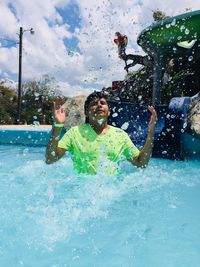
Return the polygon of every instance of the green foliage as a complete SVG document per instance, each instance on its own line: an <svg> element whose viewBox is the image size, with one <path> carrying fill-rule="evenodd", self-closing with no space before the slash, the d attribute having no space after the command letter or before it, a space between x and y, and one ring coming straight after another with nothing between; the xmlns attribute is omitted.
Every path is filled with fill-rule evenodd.
<svg viewBox="0 0 200 267"><path fill-rule="evenodd" d="M7 85L6 87L2 81L0 84L0 124L13 124L15 120L16 115L17 103L17 98L16 94L14 90L7 87Z"/></svg>
<svg viewBox="0 0 200 267"><path fill-rule="evenodd" d="M28 124L51 124L52 118L51 120L52 114L52 103L57 97L62 95L56 82L54 78L47 76L49 75L44 75L41 79L37 80L33 80L25 82L22 86L23 91L22 95L21 116L21 123L23 124L27 123ZM12 124L16 123L17 113L17 94L15 90L6 86L2 81L0 84L0 124Z"/></svg>
<svg viewBox="0 0 200 267"><path fill-rule="evenodd" d="M34 80L26 82L23 86L22 109L22 116L21 114L22 121L27 123L28 124L51 124L52 118L52 104L55 99L59 94L61 97L62 94L59 89L54 78L50 77L47 75L43 76L42 77L42 78L38 80Z"/></svg>

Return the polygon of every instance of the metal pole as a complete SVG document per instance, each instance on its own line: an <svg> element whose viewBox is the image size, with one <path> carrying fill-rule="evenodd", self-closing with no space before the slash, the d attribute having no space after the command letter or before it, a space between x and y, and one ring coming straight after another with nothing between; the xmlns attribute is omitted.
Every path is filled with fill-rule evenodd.
<svg viewBox="0 0 200 267"><path fill-rule="evenodd" d="M18 81L18 101L17 118L17 123L20 124L21 120L21 100L22 92L21 87L22 79L21 81L22 75L22 41L23 33L23 29L24 28L20 27L19 40L19 64Z"/></svg>
<svg viewBox="0 0 200 267"><path fill-rule="evenodd" d="M154 68L153 85L153 96L152 103L153 105L157 105L161 104L161 100L162 84L162 76L164 64L164 60L162 55L161 55L158 50L155 57L154 55Z"/></svg>

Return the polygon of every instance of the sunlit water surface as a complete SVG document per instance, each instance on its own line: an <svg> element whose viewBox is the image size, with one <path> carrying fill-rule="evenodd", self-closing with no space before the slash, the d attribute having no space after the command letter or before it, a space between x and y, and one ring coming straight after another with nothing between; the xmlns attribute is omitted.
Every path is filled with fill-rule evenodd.
<svg viewBox="0 0 200 267"><path fill-rule="evenodd" d="M102 172L96 176L78 176L73 171L71 159L66 158L52 165L46 165L44 161L44 148L31 148L15 146L0 146L0 267L68 267L72 266L83 267L178 267L200 267L200 182L199 161L193 161L177 162L168 160L152 159L148 167L144 170L135 169L127 163L123 163L123 171L116 177L107 177Z"/></svg>

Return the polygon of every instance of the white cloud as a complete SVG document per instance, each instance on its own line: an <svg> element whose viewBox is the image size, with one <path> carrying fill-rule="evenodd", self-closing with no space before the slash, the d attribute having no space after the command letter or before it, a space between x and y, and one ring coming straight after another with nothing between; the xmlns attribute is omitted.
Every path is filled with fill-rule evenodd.
<svg viewBox="0 0 200 267"><path fill-rule="evenodd" d="M143 52L136 42L138 35L142 29L148 26L152 23L152 10L159 9L163 11L168 15L176 15L182 12L187 8L191 8L196 11L199 7L199 1L179 0L176 1L172 0L165 1L157 0L129 0L125 1L117 0L104 1L98 0L78 0L75 2L79 8L81 21L80 28L76 28L75 32L70 32L70 27L59 13L57 8L66 8L72 1L62 0L42 0L27 1L19 0L11 1L0 0L1 7L0 12L0 16L5 19L0 20L0 37L4 36L17 40L20 25L25 29L33 27L35 31L35 35L31 35L26 31L23 36L23 79L29 79L46 74L53 76L62 83L63 92L69 95L76 95L82 92L90 92L89 88L100 89L104 86L111 86L112 80L119 80L123 79L126 73L123 68L125 64L118 58L117 49L113 41L115 32L119 31L125 34L129 37L127 52L143 54ZM14 47L10 49L0 48L0 61L1 77L3 73L12 73L16 76L18 72L18 47ZM79 50L70 55L64 41L66 37L72 41L75 37L78 43ZM12 8L7 5L10 4Z"/></svg>
<svg viewBox="0 0 200 267"><path fill-rule="evenodd" d="M82 86L75 85L71 85L65 82L59 82L58 84L59 88L63 93L64 95L69 96L70 96L87 95L91 93L92 91L92 89L90 88L84 88L84 92Z"/></svg>

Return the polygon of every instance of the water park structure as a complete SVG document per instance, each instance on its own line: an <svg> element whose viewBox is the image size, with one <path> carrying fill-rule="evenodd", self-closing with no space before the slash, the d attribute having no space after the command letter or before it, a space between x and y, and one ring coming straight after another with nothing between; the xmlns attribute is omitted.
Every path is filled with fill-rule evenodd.
<svg viewBox="0 0 200 267"><path fill-rule="evenodd" d="M130 55L126 55L125 49L127 44L127 37L120 34L116 32L117 37L121 35L119 41L115 39L115 43L118 44L119 57L125 61L125 69L128 73L128 69L138 63L144 65L144 71L152 75L152 88L151 93L147 95L146 99L140 104L125 100L121 96L132 87L134 87L134 81L114 81L111 88L115 93L115 97L109 98L112 112L111 123L126 130L129 134L135 143L139 146L144 142L147 131L147 126L148 116L146 111L147 104L153 104L156 108L159 119L157 127L153 155L155 157L174 159L183 159L189 155L200 155L200 136L191 131L188 122L188 114L190 106L199 98L200 86L200 26L199 22L200 18L200 11L194 11L173 17L165 18L143 30L138 37L137 42L147 54L147 56ZM128 60L133 60L129 65ZM124 43L123 41L121 37L125 38ZM116 109L118 113L116 116Z"/></svg>

